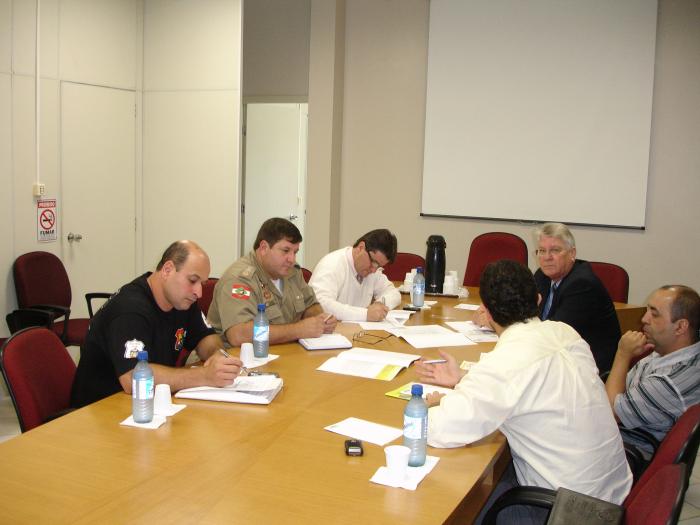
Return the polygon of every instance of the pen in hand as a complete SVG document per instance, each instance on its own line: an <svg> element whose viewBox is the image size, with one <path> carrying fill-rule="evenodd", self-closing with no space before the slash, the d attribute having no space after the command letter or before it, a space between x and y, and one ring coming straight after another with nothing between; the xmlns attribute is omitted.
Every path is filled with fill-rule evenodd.
<svg viewBox="0 0 700 525"><path fill-rule="evenodd" d="M433 360L428 360L422 361L422 364L442 364L447 362L447 360L445 359L431 359Z"/></svg>
<svg viewBox="0 0 700 525"><path fill-rule="evenodd" d="M228 358L232 358L232 356L224 349L220 348L219 351L224 357ZM241 365L240 370L240 374L238 375L248 375L248 371L247 367Z"/></svg>

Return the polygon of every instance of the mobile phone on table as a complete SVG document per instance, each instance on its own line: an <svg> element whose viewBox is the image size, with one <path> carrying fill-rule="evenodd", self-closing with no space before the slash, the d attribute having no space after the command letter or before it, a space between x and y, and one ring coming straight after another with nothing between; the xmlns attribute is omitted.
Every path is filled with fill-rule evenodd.
<svg viewBox="0 0 700 525"><path fill-rule="evenodd" d="M363 452L362 441L355 439L349 439L345 441L345 451L346 455L351 456L362 456Z"/></svg>

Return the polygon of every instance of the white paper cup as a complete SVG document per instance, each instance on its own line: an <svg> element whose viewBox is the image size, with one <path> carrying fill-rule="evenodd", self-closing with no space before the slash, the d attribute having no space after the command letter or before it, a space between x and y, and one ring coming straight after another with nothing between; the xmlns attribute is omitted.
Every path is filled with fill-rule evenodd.
<svg viewBox="0 0 700 525"><path fill-rule="evenodd" d="M386 462L387 468L392 479L399 481L405 479L407 473L410 448L402 445L392 445L385 448Z"/></svg>
<svg viewBox="0 0 700 525"><path fill-rule="evenodd" d="M248 367L253 364L254 356L254 348L252 343L243 343L241 346L240 355L240 359L244 366Z"/></svg>
<svg viewBox="0 0 700 525"><path fill-rule="evenodd" d="M171 393L170 385L166 384L159 384L155 386L154 405L154 412L159 413L168 413L172 404Z"/></svg>

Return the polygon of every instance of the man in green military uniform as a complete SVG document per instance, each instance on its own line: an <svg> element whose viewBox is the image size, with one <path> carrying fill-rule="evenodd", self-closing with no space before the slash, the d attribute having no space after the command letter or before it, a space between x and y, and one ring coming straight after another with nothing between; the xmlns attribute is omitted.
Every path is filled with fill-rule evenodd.
<svg viewBox="0 0 700 525"><path fill-rule="evenodd" d="M216 285L208 315L211 324L231 346L240 346L243 342L252 342L253 322L259 304L265 304L270 326L270 344L284 343L304 338L318 337L334 331L337 321L333 316L324 313L312 289L307 285L295 260L302 238L301 234L295 225L285 219L273 218L264 222L259 231L251 253L234 262L224 273Z"/></svg>

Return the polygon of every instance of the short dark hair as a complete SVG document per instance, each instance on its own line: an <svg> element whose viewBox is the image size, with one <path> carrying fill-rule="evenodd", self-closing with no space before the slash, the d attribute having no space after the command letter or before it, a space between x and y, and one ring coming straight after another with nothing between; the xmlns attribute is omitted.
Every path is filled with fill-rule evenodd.
<svg viewBox="0 0 700 525"><path fill-rule="evenodd" d="M291 222L282 218L270 218L263 223L258 233L254 244L252 248L257 250L263 240L271 247L280 240L284 239L294 244L302 242L302 236L298 228Z"/></svg>
<svg viewBox="0 0 700 525"><path fill-rule="evenodd" d="M176 241L169 245L163 254L156 268L156 271L160 271L167 261L173 261L176 271L179 271L180 269L186 261L189 255L192 244L187 241Z"/></svg>
<svg viewBox="0 0 700 525"><path fill-rule="evenodd" d="M365 249L368 251L379 251L388 259L389 263L393 263L396 257L397 245L397 237L387 229L375 229L365 234L354 243L353 247L356 247L361 242L365 242Z"/></svg>
<svg viewBox="0 0 700 525"><path fill-rule="evenodd" d="M675 292L675 296L671 305L671 321L675 322L681 319L686 319L689 324L689 328L693 343L700 339L700 297L694 289L684 285L664 285L661 289Z"/></svg>
<svg viewBox="0 0 700 525"><path fill-rule="evenodd" d="M538 315L538 293L534 278L529 268L522 264L511 260L501 260L488 264L481 275L480 284L480 296L494 321L504 328L518 322L522 322Z"/></svg>

